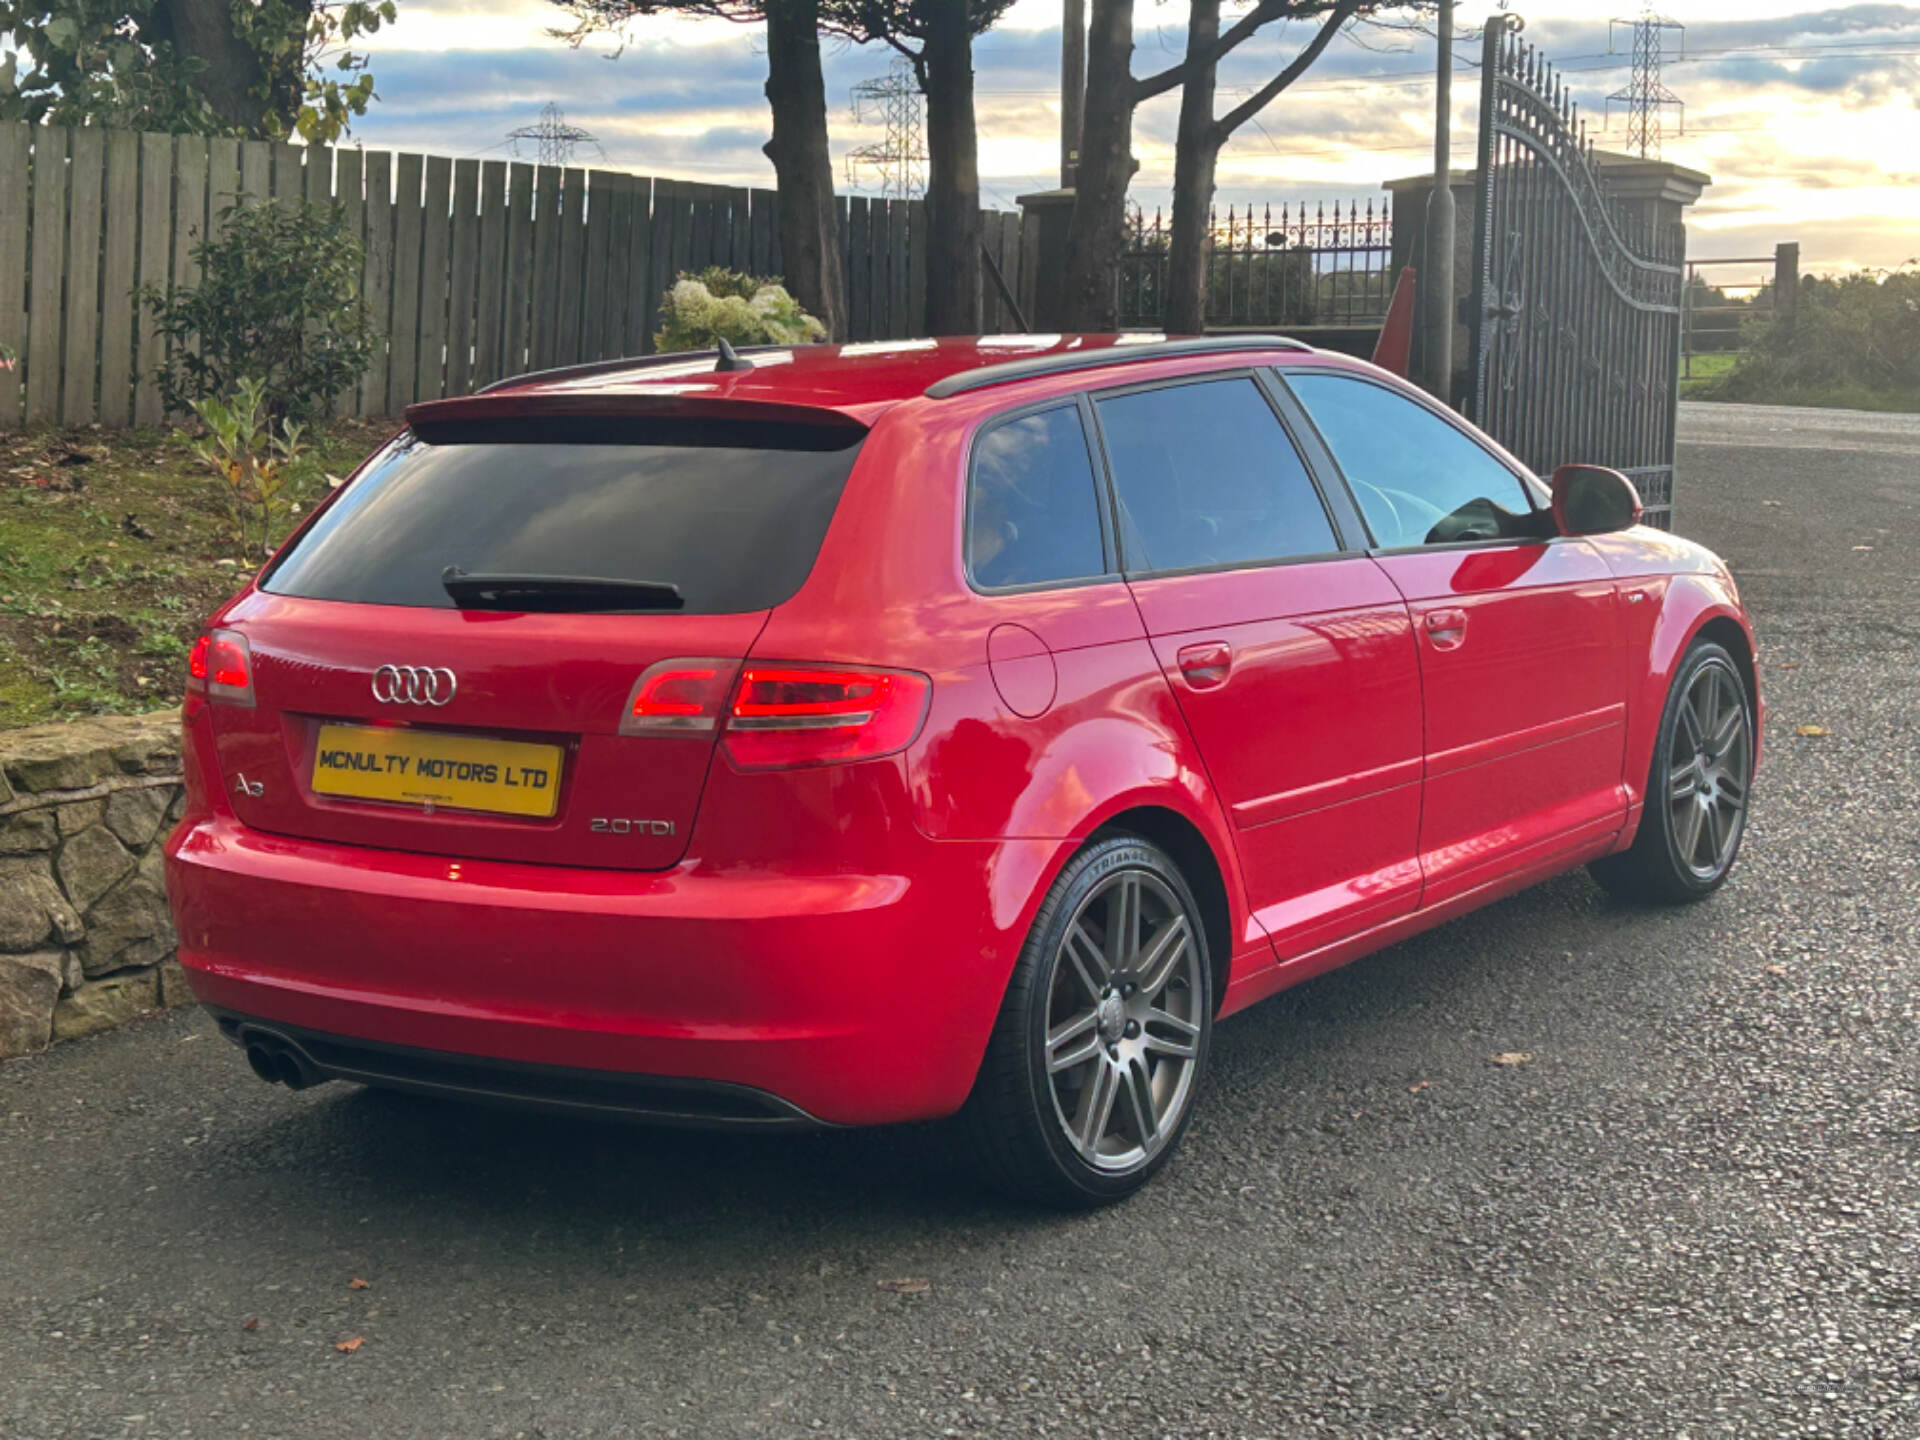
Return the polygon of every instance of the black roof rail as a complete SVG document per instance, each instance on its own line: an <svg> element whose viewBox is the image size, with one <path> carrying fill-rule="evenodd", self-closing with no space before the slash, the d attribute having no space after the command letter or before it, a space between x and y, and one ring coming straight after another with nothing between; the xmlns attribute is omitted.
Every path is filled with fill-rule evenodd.
<svg viewBox="0 0 1920 1440"><path fill-rule="evenodd" d="M973 368L944 377L925 388L926 398L941 399L980 388L1059 373L1146 360L1245 350L1278 349L1309 352L1314 348L1296 339L1271 335L1221 335L1104 346L1088 349L1056 352Z"/></svg>
<svg viewBox="0 0 1920 1440"><path fill-rule="evenodd" d="M486 394L503 388L529 383L588 377L628 370L642 370L670 364L682 364L705 359L718 362L723 358L720 351L716 349L670 352L591 362L521 373L492 382L475 393ZM793 345L765 344L766 345L730 347L735 357L775 351L786 351L802 347Z"/></svg>

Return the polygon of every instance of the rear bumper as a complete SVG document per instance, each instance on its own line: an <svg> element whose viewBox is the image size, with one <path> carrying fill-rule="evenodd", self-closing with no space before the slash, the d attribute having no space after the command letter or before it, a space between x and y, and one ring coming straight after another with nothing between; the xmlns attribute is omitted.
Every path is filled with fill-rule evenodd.
<svg viewBox="0 0 1920 1440"><path fill-rule="evenodd" d="M431 1053L447 1063L476 1059L600 1076L712 1082L774 1098L776 1109L828 1124L880 1123L950 1114L968 1093L1054 846L1048 842L939 842L896 832L886 873L686 865L651 874L439 858L300 840L254 831L230 817L200 815L184 821L167 843L168 889L180 935L180 958L197 996L216 1011L333 1043ZM365 1054L332 1065L315 1055L322 1071L369 1064Z"/></svg>
<svg viewBox="0 0 1920 1440"><path fill-rule="evenodd" d="M790 1130L822 1127L822 1122L774 1095L726 1082L584 1070L438 1052L325 1034L213 1009L220 1032L242 1049L263 1041L288 1047L299 1055L305 1072L319 1080L342 1080L446 1098L467 1099L574 1117L627 1119L693 1128Z"/></svg>

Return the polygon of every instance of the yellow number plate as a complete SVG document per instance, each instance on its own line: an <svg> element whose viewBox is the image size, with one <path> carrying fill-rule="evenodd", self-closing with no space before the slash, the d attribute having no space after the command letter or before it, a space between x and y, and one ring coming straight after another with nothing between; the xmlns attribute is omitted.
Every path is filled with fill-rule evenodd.
<svg viewBox="0 0 1920 1440"><path fill-rule="evenodd" d="M311 787L320 794L525 816L550 817L556 812L563 754L561 747L408 729L329 724L320 727Z"/></svg>

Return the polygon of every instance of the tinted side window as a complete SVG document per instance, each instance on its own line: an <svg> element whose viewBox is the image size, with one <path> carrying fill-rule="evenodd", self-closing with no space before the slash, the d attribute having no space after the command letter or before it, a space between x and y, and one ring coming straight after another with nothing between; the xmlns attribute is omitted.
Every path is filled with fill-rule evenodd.
<svg viewBox="0 0 1920 1440"><path fill-rule="evenodd" d="M1327 513L1297 451L1255 383L1244 376L1122 394L1097 401L1118 501L1126 568L1133 572L1247 563L1339 550Z"/></svg>
<svg viewBox="0 0 1920 1440"><path fill-rule="evenodd" d="M1379 546L1386 548L1526 534L1525 526L1508 523L1515 517L1529 517L1532 507L1522 482L1475 441L1417 403L1382 386L1344 375L1295 373L1285 379L1307 409L1345 475Z"/></svg>
<svg viewBox="0 0 1920 1440"><path fill-rule="evenodd" d="M1072 404L1004 422L983 436L975 448L970 482L968 556L976 584L995 587L1077 579L1101 575L1106 569L1098 511L1099 497L1079 410Z"/></svg>

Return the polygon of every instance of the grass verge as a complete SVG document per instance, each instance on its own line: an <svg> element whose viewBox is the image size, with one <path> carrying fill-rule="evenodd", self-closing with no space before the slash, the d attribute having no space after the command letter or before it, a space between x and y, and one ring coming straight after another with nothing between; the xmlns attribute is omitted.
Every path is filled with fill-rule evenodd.
<svg viewBox="0 0 1920 1440"><path fill-rule="evenodd" d="M181 698L186 652L205 618L247 578L258 558L245 557L213 480L178 432L150 430L133 432L31 431L0 435L0 729L92 714L147 711ZM273 538L277 544L326 488L326 474L345 474L391 431L389 422L338 421L315 427L287 498L274 515Z"/></svg>
<svg viewBox="0 0 1920 1440"><path fill-rule="evenodd" d="M1732 370L1740 357L1734 352L1696 353L1689 363L1684 361L1679 388L1681 399L1700 399L1715 398L1708 392Z"/></svg>
<svg viewBox="0 0 1920 1440"><path fill-rule="evenodd" d="M1920 413L1920 391L1905 392L1852 384L1824 385L1749 385L1732 394L1729 383L1742 357L1739 353L1727 352L1693 355L1690 376L1683 372L1678 388L1681 399L1806 408L1824 408L1896 413Z"/></svg>

